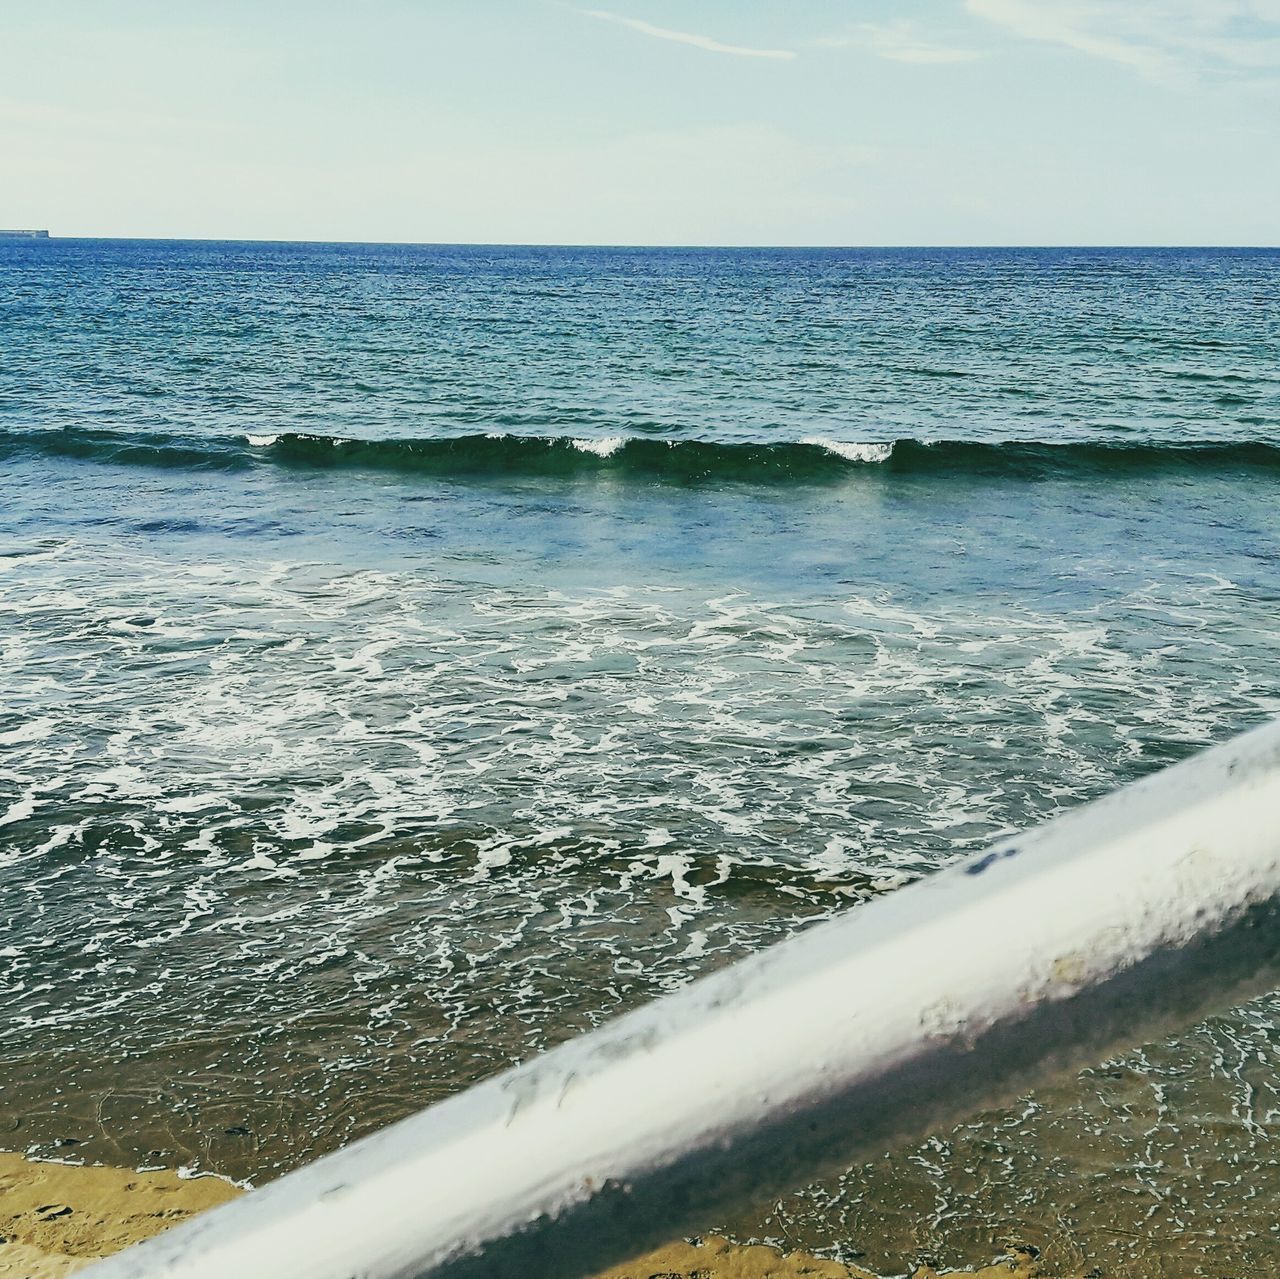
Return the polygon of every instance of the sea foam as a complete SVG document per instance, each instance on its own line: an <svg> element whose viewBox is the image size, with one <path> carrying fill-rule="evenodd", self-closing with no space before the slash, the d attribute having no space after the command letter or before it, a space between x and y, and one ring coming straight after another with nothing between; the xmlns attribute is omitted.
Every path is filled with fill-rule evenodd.
<svg viewBox="0 0 1280 1279"><path fill-rule="evenodd" d="M807 437L801 443L817 447L852 462L873 464L886 462L891 457L894 447L893 442L848 442L832 440L822 437Z"/></svg>
<svg viewBox="0 0 1280 1279"><path fill-rule="evenodd" d="M604 458L611 456L624 446L626 442L625 438L619 436L594 439L576 438L571 441L573 448Z"/></svg>

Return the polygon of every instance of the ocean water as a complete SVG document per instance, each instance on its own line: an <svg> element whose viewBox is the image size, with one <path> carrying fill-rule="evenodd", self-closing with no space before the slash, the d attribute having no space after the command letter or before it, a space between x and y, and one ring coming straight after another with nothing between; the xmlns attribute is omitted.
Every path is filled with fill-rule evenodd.
<svg viewBox="0 0 1280 1279"><path fill-rule="evenodd" d="M1260 722L1280 709L1280 253L1265 251L650 251L56 241L0 244L0 988L0 1147L88 1160L192 1166L262 1181L726 962ZM731 1224L738 1234L827 1249L882 1271L988 1260L1015 1241L1116 1276L1218 1276L1280 1264L1280 999L1249 1005Z"/></svg>

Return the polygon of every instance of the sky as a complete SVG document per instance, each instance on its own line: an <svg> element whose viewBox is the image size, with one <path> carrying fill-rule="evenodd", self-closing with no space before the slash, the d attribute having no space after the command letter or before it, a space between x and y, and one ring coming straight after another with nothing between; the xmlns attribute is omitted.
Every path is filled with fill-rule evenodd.
<svg viewBox="0 0 1280 1279"><path fill-rule="evenodd" d="M0 21L0 227L45 226L58 235L487 243L806 245L1023 244L1280 244L1280 0L583 0L111 0L43 0L5 5Z"/></svg>

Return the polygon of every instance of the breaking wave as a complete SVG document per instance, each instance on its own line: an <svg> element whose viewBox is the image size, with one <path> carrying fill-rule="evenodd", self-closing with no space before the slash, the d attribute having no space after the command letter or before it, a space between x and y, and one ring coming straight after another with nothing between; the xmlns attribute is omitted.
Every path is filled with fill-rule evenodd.
<svg viewBox="0 0 1280 1279"><path fill-rule="evenodd" d="M1085 473L1096 476L1194 468L1217 471L1280 470L1280 443L1260 441L1192 441L1169 443L918 440L857 441L817 438L788 442L716 442L688 438L664 440L636 437L575 438L556 436L485 434L370 440L290 432L201 438L163 433L66 428L4 431L0 436L0 458L32 455L155 468L239 470L270 464L286 468L391 472L462 479L534 476L597 476L678 483L748 482L757 483L836 481L858 475L956 474L1040 478Z"/></svg>

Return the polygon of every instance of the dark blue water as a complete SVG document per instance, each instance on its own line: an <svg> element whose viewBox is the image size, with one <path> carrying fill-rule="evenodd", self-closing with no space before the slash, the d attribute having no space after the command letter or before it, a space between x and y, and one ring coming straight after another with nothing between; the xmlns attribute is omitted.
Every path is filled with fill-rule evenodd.
<svg viewBox="0 0 1280 1279"><path fill-rule="evenodd" d="M0 1128L9 1147L136 1164L181 1162L261 1180L690 977L1241 730L1280 710L1280 253L1255 251L666 251L52 241L0 243L0 863L6 1020L0 1031ZM990 1259L1010 1235L1113 1274L1214 1275L1279 1259L1278 1037L1271 1005L1261 1003L739 1223L739 1231L858 1253L878 1269Z"/></svg>

